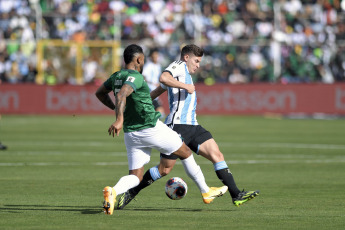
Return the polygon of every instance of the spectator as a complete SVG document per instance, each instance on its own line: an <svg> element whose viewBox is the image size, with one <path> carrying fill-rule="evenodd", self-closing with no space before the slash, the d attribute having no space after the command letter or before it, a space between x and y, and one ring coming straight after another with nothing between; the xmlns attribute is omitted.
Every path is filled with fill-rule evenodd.
<svg viewBox="0 0 345 230"><path fill-rule="evenodd" d="M84 81L85 84L88 84L93 83L93 82L95 79L97 71L98 65L97 61L91 56L89 56L83 65Z"/></svg>
<svg viewBox="0 0 345 230"><path fill-rule="evenodd" d="M248 81L247 77L241 73L240 69L238 68L236 68L232 71L234 72L230 74L229 78L229 82L232 84L240 84L247 83Z"/></svg>
<svg viewBox="0 0 345 230"><path fill-rule="evenodd" d="M151 58L144 64L143 69L142 75L144 76L145 80L148 84L150 91L154 90L155 89L160 85L159 80L159 78L162 72L162 68L160 62L159 63L160 58L160 54L158 50L159 49L151 49L149 57ZM165 112L160 99L156 98L153 102L154 107L156 111L161 113L161 118L165 118Z"/></svg>

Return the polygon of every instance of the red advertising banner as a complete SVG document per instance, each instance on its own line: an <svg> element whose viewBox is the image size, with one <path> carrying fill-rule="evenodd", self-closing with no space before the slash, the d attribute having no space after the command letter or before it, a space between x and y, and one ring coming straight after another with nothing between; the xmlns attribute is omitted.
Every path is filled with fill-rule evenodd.
<svg viewBox="0 0 345 230"><path fill-rule="evenodd" d="M196 85L198 101L197 114L247 114L249 115L271 113L284 114L299 113L310 114L317 113L345 115L345 84L295 84L287 85L265 84L249 84L243 85L217 84L212 86ZM95 92L98 86L77 86L65 85L51 86L20 84L2 84L0 87L0 114L114 114L111 110L107 108L96 99ZM161 97L167 112L168 110L167 95Z"/></svg>
<svg viewBox="0 0 345 230"><path fill-rule="evenodd" d="M300 113L311 114L315 113L336 114L345 114L345 84L293 84L287 85L265 84L233 85L223 84L210 87L204 86L197 87L199 113L208 114L255 114L274 113L283 114Z"/></svg>

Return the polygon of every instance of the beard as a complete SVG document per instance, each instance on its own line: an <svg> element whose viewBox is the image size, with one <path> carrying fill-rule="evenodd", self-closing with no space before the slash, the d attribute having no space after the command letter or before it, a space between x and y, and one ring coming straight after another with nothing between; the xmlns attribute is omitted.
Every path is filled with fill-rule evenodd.
<svg viewBox="0 0 345 230"><path fill-rule="evenodd" d="M139 73L142 74L143 70L143 66L140 66L139 69Z"/></svg>

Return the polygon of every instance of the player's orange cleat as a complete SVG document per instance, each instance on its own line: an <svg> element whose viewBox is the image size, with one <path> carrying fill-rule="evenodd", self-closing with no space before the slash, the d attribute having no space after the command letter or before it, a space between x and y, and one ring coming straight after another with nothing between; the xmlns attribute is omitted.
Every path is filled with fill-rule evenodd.
<svg viewBox="0 0 345 230"><path fill-rule="evenodd" d="M114 189L115 188L109 187L111 186L106 186L103 190L104 201L103 203L104 213L107 215L112 215L114 210L114 206L116 201L116 193Z"/></svg>
<svg viewBox="0 0 345 230"><path fill-rule="evenodd" d="M202 193L203 202L206 204L208 204L212 202L215 198L221 196L227 192L228 188L227 186L223 186L221 187L211 187L209 188L209 192L205 193Z"/></svg>

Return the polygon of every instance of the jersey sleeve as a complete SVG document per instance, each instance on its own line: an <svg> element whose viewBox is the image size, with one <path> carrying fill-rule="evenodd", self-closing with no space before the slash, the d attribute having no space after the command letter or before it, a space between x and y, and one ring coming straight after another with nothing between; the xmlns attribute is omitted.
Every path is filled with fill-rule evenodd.
<svg viewBox="0 0 345 230"><path fill-rule="evenodd" d="M182 63L184 62L179 61L175 61L172 63L166 68L164 72L169 72L174 78L178 78L178 77L183 75L184 71L184 65Z"/></svg>
<svg viewBox="0 0 345 230"><path fill-rule="evenodd" d="M140 88L142 87L144 80L143 76L140 74L129 74L126 79L124 83L125 84L126 84L130 85L133 89L135 91Z"/></svg>

